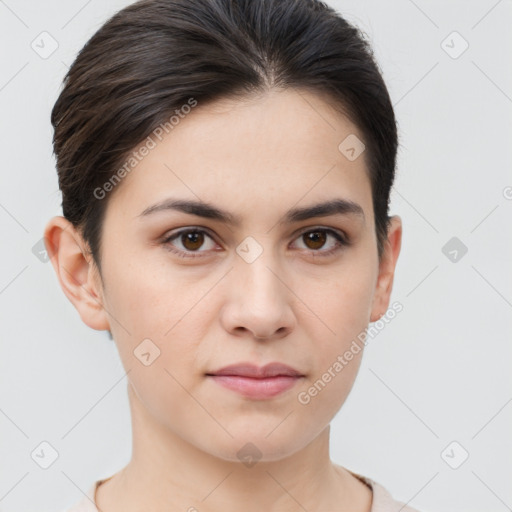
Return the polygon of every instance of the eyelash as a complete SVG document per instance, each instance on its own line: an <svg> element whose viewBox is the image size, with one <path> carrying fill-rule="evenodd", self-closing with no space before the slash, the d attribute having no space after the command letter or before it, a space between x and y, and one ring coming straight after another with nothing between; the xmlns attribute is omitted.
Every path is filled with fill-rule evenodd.
<svg viewBox="0 0 512 512"><path fill-rule="evenodd" d="M304 235L313 232L324 232L331 235L336 239L337 243L333 248L326 251L309 249L309 252L315 257L328 257L339 251L350 244L349 238L343 236L339 233L331 229L318 227L318 228L309 229L302 232L296 237L299 238ZM170 245L171 241L187 233L201 233L205 234L213 240L213 237L205 230L197 228L186 228L174 233L162 240L162 244L166 247L167 250L181 258L190 258L203 257L202 252L208 252L206 251L183 251L175 248Z"/></svg>

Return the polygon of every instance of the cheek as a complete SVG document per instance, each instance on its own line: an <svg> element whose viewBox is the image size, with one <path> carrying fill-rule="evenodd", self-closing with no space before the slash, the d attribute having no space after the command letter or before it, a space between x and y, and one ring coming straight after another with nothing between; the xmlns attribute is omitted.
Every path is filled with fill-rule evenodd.
<svg viewBox="0 0 512 512"><path fill-rule="evenodd" d="M312 366L311 377L300 390L304 392L302 402L298 396L298 403L313 413L321 415L325 419L338 410L349 394L358 373L364 348L364 333L368 325L373 293L374 274L362 265L357 269L342 269L322 287L310 287L307 303L311 310L317 312L317 318L313 318L309 321L310 329L308 337L310 341L309 351L312 357ZM306 293L305 287L302 293Z"/></svg>
<svg viewBox="0 0 512 512"><path fill-rule="evenodd" d="M338 352L333 353L322 366L321 370L314 374L297 393L295 409L297 411L296 418L300 420L300 428L305 432L318 434L324 427L332 421L345 402L353 386L360 365L362 349L361 352L345 365L335 365Z"/></svg>
<svg viewBox="0 0 512 512"><path fill-rule="evenodd" d="M196 376L191 374L191 369L195 368L199 342L204 336L203 328L207 325L203 315L203 324L197 320L201 312L201 302L193 307L201 298L196 289L179 283L173 287L166 285L172 279L158 278L153 272L145 272L143 267L140 272L132 273L128 279L125 274L112 272L110 276L111 292L108 296L107 310L110 316L110 322L121 360L126 371L130 370L129 377L141 400L157 415L159 410L178 411L180 407L180 401L175 399L184 391L180 384L188 389ZM168 399L174 397L173 402Z"/></svg>
<svg viewBox="0 0 512 512"><path fill-rule="evenodd" d="M110 264L108 272L108 301L107 310L112 315L111 323L118 323L125 327L125 331L136 333L140 337L153 337L164 342L181 328L181 324L189 322L190 313L201 307L200 301L207 291L205 282L198 282L190 271L174 268L170 265L160 264L152 265L148 258L140 258L136 264L135 259L127 265L118 265Z"/></svg>
<svg viewBox="0 0 512 512"><path fill-rule="evenodd" d="M371 268L360 265L356 268L348 263L345 267L341 266L328 275L310 277L301 280L298 295L304 297L305 307L303 315L307 317L316 316L307 322L315 332L310 332L310 339L320 343L324 349L321 358L325 364L333 353L341 350L367 326L369 321L375 283L375 275Z"/></svg>
<svg viewBox="0 0 512 512"><path fill-rule="evenodd" d="M200 436L204 423L204 413L193 399L188 391L189 385L184 376L179 374L175 368L169 366L168 362L174 357L164 346L160 356L151 365L146 367L137 361L133 362L129 377L131 385L137 396L142 408L136 405L138 417L147 416L146 421L155 421L183 437L194 436L194 429Z"/></svg>

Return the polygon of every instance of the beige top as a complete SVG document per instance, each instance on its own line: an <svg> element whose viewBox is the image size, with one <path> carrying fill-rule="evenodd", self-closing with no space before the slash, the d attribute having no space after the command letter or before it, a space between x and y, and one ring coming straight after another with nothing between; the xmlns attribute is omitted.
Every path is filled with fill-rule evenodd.
<svg viewBox="0 0 512 512"><path fill-rule="evenodd" d="M356 477L369 486L373 493L373 498L370 512L420 512L408 506L401 502L394 500L388 491L378 483L366 477L357 474L349 471ZM99 512L96 506L95 501L96 490L99 485L113 477L109 477L95 482L91 485L86 494L73 506L64 512Z"/></svg>

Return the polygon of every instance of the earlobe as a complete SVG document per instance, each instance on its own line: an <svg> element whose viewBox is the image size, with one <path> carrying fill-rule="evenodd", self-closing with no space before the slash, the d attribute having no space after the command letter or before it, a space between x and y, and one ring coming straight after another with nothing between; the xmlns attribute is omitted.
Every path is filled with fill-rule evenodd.
<svg viewBox="0 0 512 512"><path fill-rule="evenodd" d="M381 318L386 312L389 306L390 299L395 271L398 258L400 253L402 236L402 225L401 218L396 215L391 217L388 232L388 236L384 246L383 256L379 266L379 274L372 307L370 322L374 322Z"/></svg>
<svg viewBox="0 0 512 512"><path fill-rule="evenodd" d="M106 330L110 328L104 306L100 280L96 278L94 263L92 257L86 250L86 245L80 234L68 220L61 216L56 216L49 221L45 228L44 234L45 246L63 292L77 310L83 322L90 327L97 330Z"/></svg>

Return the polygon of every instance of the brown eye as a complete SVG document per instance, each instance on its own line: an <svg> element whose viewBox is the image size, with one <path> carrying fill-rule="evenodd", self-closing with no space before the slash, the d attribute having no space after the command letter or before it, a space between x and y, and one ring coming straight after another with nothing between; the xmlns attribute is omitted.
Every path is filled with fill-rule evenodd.
<svg viewBox="0 0 512 512"><path fill-rule="evenodd" d="M181 241L185 249L193 251L200 248L204 242L204 236L202 232L195 231L191 232L188 232L181 234Z"/></svg>
<svg viewBox="0 0 512 512"><path fill-rule="evenodd" d="M308 248L316 250L321 248L325 244L327 237L325 231L311 231L302 235L305 242Z"/></svg>
<svg viewBox="0 0 512 512"><path fill-rule="evenodd" d="M205 257L210 253L212 249L215 251L215 242L211 235L201 229L183 229L166 237L161 243L170 251L180 257L186 258ZM332 229L323 228L319 228L303 232L298 238L305 247L302 247L313 256L328 256L332 255L350 244L350 240L343 235ZM328 241L330 237L334 242L329 245ZM211 245L208 248L208 239ZM320 250L326 246L327 244L327 249Z"/></svg>
<svg viewBox="0 0 512 512"><path fill-rule="evenodd" d="M181 257L188 258L201 257L206 256L206 253L211 252L207 249L212 249L216 246L215 242L211 236L203 230L197 229L184 229L167 236L162 242L165 247L171 252ZM208 246L208 240L210 240L210 246Z"/></svg>
<svg viewBox="0 0 512 512"><path fill-rule="evenodd" d="M323 228L316 228L302 233L298 238L309 252L312 256L328 256L332 255L340 250L345 246L349 246L349 239L337 232L331 229ZM330 237L334 241L329 244L328 241ZM328 246L325 249L324 246Z"/></svg>

